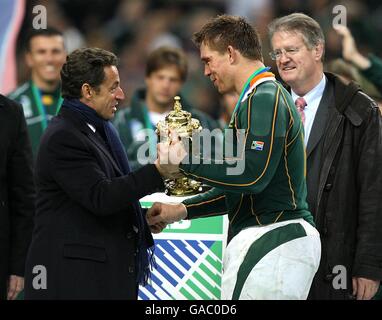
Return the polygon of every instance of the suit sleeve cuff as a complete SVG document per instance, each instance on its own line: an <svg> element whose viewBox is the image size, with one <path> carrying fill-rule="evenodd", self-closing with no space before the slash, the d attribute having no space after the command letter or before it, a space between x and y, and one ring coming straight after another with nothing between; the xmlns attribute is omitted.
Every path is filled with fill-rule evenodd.
<svg viewBox="0 0 382 320"><path fill-rule="evenodd" d="M165 187L164 185L164 181L162 177L157 169L154 164L149 164L141 168L136 171L137 176L143 181L147 181L146 186L146 194L147 194L164 191Z"/></svg>

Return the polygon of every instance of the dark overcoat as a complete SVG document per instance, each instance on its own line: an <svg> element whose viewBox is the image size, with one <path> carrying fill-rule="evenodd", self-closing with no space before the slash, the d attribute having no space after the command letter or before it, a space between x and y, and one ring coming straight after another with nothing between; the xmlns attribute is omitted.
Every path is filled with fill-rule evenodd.
<svg viewBox="0 0 382 320"><path fill-rule="evenodd" d="M26 124L21 105L1 95L0 96L0 299L6 298L7 281L10 275L24 276L24 269L26 256L32 233L33 226L34 200L35 195L34 188L32 168L32 157L31 148L26 128Z"/></svg>
<svg viewBox="0 0 382 320"><path fill-rule="evenodd" d="M325 73L328 80L324 93L317 111L307 146L307 177L308 203L321 236L322 250L320 267L314 279L309 298L314 299L353 299L351 278L355 276L378 280L382 280L382 172L381 168L382 152L382 132L381 115L377 105L354 84L345 85L339 78L329 73ZM346 284L342 279L346 278Z"/></svg>
<svg viewBox="0 0 382 320"><path fill-rule="evenodd" d="M123 175L118 167L102 137L95 132L69 108L63 106L58 116L52 119L42 139L37 157L36 176L37 196L35 226L26 266L26 286L25 295L26 299L137 299L137 281L135 259L137 249L136 236L133 226L137 212L133 203L149 193L163 190L163 181L155 166L151 164L127 175Z"/></svg>

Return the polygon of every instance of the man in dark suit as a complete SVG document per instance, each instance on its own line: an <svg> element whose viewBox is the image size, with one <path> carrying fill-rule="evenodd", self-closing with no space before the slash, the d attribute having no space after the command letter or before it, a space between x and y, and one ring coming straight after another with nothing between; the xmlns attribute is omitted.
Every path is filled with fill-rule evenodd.
<svg viewBox="0 0 382 320"><path fill-rule="evenodd" d="M118 104L125 97L120 85L116 56L110 52L95 48L78 49L70 54L61 71L63 104L59 113L51 122L42 138L37 158L36 175L37 194L35 227L26 265L26 274L25 295L26 299L137 299L138 284L146 284L150 271L150 267L153 257L153 239L138 201L143 196L160 190L164 187L161 175L172 169L171 165L161 167L158 162L149 164L134 172L131 172L124 149L115 129L109 120L113 118Z"/></svg>
<svg viewBox="0 0 382 320"><path fill-rule="evenodd" d="M381 199L382 183L382 173L380 169L382 153L381 115L375 102L365 94L354 83L345 84L335 75L323 72L323 62L325 42L323 32L316 21L300 12L274 20L269 27L269 34L272 46L271 58L275 60L281 78L290 86L292 95L304 123L307 158L307 177L308 203L321 236L322 250L321 262L310 292L310 299L371 299L376 293L382 277L382 203Z"/></svg>
<svg viewBox="0 0 382 320"><path fill-rule="evenodd" d="M7 299L11 300L15 299L24 286L24 272L25 260L33 229L34 199L35 195L34 188L32 168L32 153L26 127L26 124L21 105L1 95L0 96L0 299Z"/></svg>

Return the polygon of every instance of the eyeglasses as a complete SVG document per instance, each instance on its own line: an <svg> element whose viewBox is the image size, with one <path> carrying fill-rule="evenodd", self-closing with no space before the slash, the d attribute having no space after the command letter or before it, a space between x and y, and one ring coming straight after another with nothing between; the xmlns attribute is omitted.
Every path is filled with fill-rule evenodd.
<svg viewBox="0 0 382 320"><path fill-rule="evenodd" d="M282 49L277 49L273 51L269 52L269 54L272 60L278 60L281 58L282 54L285 54L286 56L290 56L294 55L300 51L301 47L288 47L290 48Z"/></svg>

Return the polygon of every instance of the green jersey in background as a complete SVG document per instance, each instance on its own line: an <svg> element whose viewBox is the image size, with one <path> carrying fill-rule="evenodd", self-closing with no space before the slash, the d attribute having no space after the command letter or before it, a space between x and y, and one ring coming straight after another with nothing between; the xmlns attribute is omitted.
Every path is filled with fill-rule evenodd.
<svg viewBox="0 0 382 320"><path fill-rule="evenodd" d="M36 157L40 140L40 139L51 118L56 115L61 105L62 101L60 89L59 85L56 90L52 92L45 92L37 88L33 81L28 81L17 88L16 90L9 94L9 98L18 102L23 105L24 114L26 119L28 132L31 143L34 160Z"/></svg>

